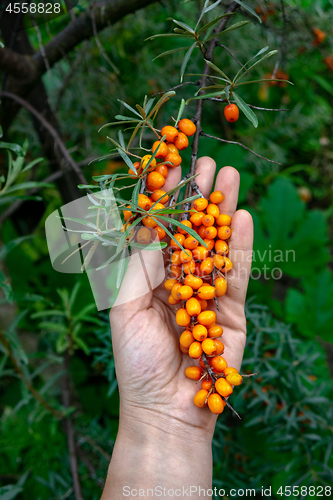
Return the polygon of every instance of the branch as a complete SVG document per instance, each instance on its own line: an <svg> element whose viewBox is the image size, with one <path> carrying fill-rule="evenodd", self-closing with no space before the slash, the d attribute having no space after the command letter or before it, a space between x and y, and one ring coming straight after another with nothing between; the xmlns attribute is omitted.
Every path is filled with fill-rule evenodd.
<svg viewBox="0 0 333 500"><path fill-rule="evenodd" d="M35 73L34 65L31 61L31 58L28 56L20 54L11 50L7 48L0 48L0 67L2 71L7 73L15 77L20 79L22 84L26 78L30 80L31 76Z"/></svg>
<svg viewBox="0 0 333 500"><path fill-rule="evenodd" d="M228 140L213 136L205 133L201 130L200 135L206 137L220 141L226 143L238 145L249 151L256 156L269 162L274 163L279 165L283 165L282 163L278 162L275 161L262 156L252 150L248 147L239 142L233 141Z"/></svg>
<svg viewBox="0 0 333 500"><path fill-rule="evenodd" d="M249 107L257 110L268 111L278 112L283 111L289 111L289 109L284 109L280 108L276 109L270 108L265 108L256 106L249 104L246 105ZM208 98L205 100L221 102L225 102L236 103L236 101L219 98L218 98L212 97L214 98Z"/></svg>
<svg viewBox="0 0 333 500"><path fill-rule="evenodd" d="M76 454L75 436L74 429L71 417L66 417L65 422L65 429L67 436L68 447L69 453L69 458L75 496L75 500L83 500L79 478L78 470L78 466ZM70 359L68 351L66 351L64 355L65 357L65 366L66 372L62 379L62 402L65 408L69 408L71 405L69 385L69 377L68 375Z"/></svg>
<svg viewBox="0 0 333 500"><path fill-rule="evenodd" d="M83 174L77 165L68 152L68 151L60 136L56 130L44 117L41 113L40 113L32 106L26 101L20 97L12 93L5 91L2 92L0 92L0 97L6 97L11 99L17 102L22 106L26 108L31 114L37 118L48 131L58 145L61 152L65 160L68 165L76 174L81 183L88 184Z"/></svg>
<svg viewBox="0 0 333 500"><path fill-rule="evenodd" d="M45 65L45 56L51 68L57 62L63 58L63 53L67 54L76 46L84 40L89 38L94 35L94 29L96 26L96 32L100 31L110 25L112 25L127 15L156 2L156 0L107 0L94 3L83 13L82 13L72 21L58 34L49 42L44 47L44 55L40 52L33 55L32 60L35 65L37 75L34 79L41 76L47 69Z"/></svg>
<svg viewBox="0 0 333 500"><path fill-rule="evenodd" d="M11 349L10 343L2 332L0 330L0 342L4 347L14 367L14 369L17 374L27 387L36 400L49 412L53 414L56 418L61 419L65 416L62 413L51 406L41 395L34 387L30 381L25 376Z"/></svg>
<svg viewBox="0 0 333 500"><path fill-rule="evenodd" d="M191 162L190 169L190 176L193 176L195 172L197 158L199 139L201 132L201 121L203 102L200 98L197 102L196 112L194 117L194 121L196 124L197 129L193 139L192 148ZM219 42L218 36L211 41L209 45L205 56L206 60L211 61L213 54L215 48ZM212 31L217 35L225 29L228 22L231 16L227 16L221 20L218 26ZM206 86L207 78L210 72L210 68L206 62L205 63L203 71L203 75L200 80L200 87L202 88ZM233 1L227 9L226 9L225 13L234 12L239 8L239 4ZM189 197L192 189L192 185L190 182L186 190L185 197Z"/></svg>

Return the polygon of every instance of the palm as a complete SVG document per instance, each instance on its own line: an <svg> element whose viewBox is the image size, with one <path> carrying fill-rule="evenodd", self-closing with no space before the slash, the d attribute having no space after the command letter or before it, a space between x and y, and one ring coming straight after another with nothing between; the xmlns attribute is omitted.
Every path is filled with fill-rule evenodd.
<svg viewBox="0 0 333 500"><path fill-rule="evenodd" d="M162 284L151 293L147 294L142 305L136 313L127 315L122 305L113 309L111 317L115 361L123 411L130 411L130 407L138 407L171 416L192 425L207 428L215 421L214 417L199 409L193 403L193 397L199 386L184 376L184 370L187 366L198 363L179 351L179 336L182 330L175 322L175 307L168 303L168 293ZM244 311L244 303L247 285L249 266L248 257L252 242L252 226L249 214L242 211L235 213L233 224L234 228L233 237L230 243L230 257L234 264L234 270L230 273L230 282L234 286L229 286L226 295L218 300L219 311L216 310L214 301L210 301L209 308L215 310L218 323L222 325L224 331L222 340L225 346L225 356L230 366L240 367L244 348L246 331ZM229 167L220 171L215 188L225 191L227 204L222 210L234 216L237 201L238 185L238 173ZM204 174L203 180L198 184L206 197L210 193L214 175L213 168L207 169L207 160L201 158L197 171ZM245 250L246 254L237 255L239 247Z"/></svg>

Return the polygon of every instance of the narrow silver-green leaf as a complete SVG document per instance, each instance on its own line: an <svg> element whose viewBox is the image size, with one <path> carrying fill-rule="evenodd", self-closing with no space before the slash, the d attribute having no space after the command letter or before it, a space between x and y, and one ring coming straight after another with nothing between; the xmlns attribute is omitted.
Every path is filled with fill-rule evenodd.
<svg viewBox="0 0 333 500"><path fill-rule="evenodd" d="M162 53L155 57L152 61L153 61L161 57L168 55L185 50L186 50L190 47L187 46L186 47L182 47L169 50L166 51Z"/></svg>
<svg viewBox="0 0 333 500"><path fill-rule="evenodd" d="M225 34L229 32L240 28L250 23L248 22L250 21L243 21L236 23L217 34L215 34L211 36L204 40L204 42L207 42L214 39L215 38Z"/></svg>
<svg viewBox="0 0 333 500"><path fill-rule="evenodd" d="M190 47L185 55L184 59L181 66L180 75L180 82L182 83L186 67L193 51L197 46L197 42L193 43L191 47Z"/></svg>
<svg viewBox="0 0 333 500"><path fill-rule="evenodd" d="M219 16L215 18L211 21L203 26L197 33L197 37L198 36L215 24L220 20L225 17L235 14L230 12Z"/></svg>
<svg viewBox="0 0 333 500"><path fill-rule="evenodd" d="M125 102L119 99L118 100L122 105L135 114L140 117L141 120L141 115L133 108Z"/></svg>
<svg viewBox="0 0 333 500"><path fill-rule="evenodd" d="M218 67L213 63L211 61L205 60L206 64L212 69L218 73L223 77L231 84L232 83L231 81L225 73Z"/></svg>
<svg viewBox="0 0 333 500"><path fill-rule="evenodd" d="M254 16L258 19L261 24L262 22L262 21L259 15L250 7L242 1L240 0L233 0L240 5L245 9L247 10Z"/></svg>
<svg viewBox="0 0 333 500"><path fill-rule="evenodd" d="M181 102L177 117L175 124L175 128L177 126L179 121L180 121L181 118L186 104L184 99L182 99Z"/></svg>
<svg viewBox="0 0 333 500"><path fill-rule="evenodd" d="M234 91L233 94L232 94L237 105L243 112L245 115L254 126L256 129L258 125L258 119L254 112L253 111L242 98L238 96Z"/></svg>
<svg viewBox="0 0 333 500"><path fill-rule="evenodd" d="M133 163L126 153L121 149L119 148L117 148L119 154L123 159L129 168L137 175L137 173L136 168L135 168Z"/></svg>

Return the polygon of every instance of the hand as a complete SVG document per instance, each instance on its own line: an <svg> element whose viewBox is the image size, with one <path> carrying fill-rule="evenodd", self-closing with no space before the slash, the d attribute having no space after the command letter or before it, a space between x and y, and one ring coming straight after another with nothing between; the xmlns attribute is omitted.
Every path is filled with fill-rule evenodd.
<svg viewBox="0 0 333 500"><path fill-rule="evenodd" d="M184 376L185 367L198 363L179 351L179 337L184 328L179 327L175 321L175 313L178 306L170 306L167 299L169 294L162 283L158 288L132 301L112 308L110 316L114 355L121 402L121 418L158 422L167 424L170 431L185 427L190 429L201 430L211 436L214 430L216 418L208 409L198 409L193 402L193 397L201 387ZM230 366L240 369L246 338L246 325L244 306L251 264L253 232L251 215L242 209L236 212L239 186L239 172L231 167L224 167L218 173L214 190L220 190L226 195L219 207L221 212L233 216L229 255L234 267L227 275L229 283L226 295L218 299L219 313L213 300L209 302L209 309L215 310L217 317L217 323L222 325L224 331L222 340L225 346L224 356ZM197 182L204 196L208 198L212 190L216 166L212 158L204 157L197 161ZM180 181L180 168L170 170L165 190L169 190ZM135 269L129 268L127 278L131 277L130 283L135 283ZM153 267L153 252L147 252Z"/></svg>

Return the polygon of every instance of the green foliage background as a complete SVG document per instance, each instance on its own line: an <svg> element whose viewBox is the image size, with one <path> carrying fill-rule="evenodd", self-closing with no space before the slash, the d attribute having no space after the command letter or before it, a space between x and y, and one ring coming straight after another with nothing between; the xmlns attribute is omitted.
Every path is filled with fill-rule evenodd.
<svg viewBox="0 0 333 500"><path fill-rule="evenodd" d="M244 370L260 371L259 379L248 379L233 398L233 404L242 417L241 423L226 411L219 420L214 439L214 485L225 488L257 488L272 486L275 499L279 486L333 484L332 381L333 282L332 277L332 193L333 181L332 146L333 116L332 111L333 89L332 73L322 60L333 53L331 3L327 0L284 0L287 22L284 26L280 2L274 1L275 12L262 24L246 10L251 23L237 31L225 35L222 42L243 64L264 46L280 50L280 67L295 86L244 85L239 93L247 103L266 108L289 108L284 112L256 111L260 125L255 129L242 113L236 124L228 125L223 116L224 104L205 101L203 128L206 132L229 140L242 142L261 155L283 164L278 165L257 157L241 147L201 138L198 156L209 155L216 160L218 169L227 164L236 167L241 173L240 206L252 212L255 226L254 266L262 273L265 265L268 279L254 277L250 282L247 307L248 341L244 359ZM117 431L119 400L113 362L108 318L94 309L92 293L86 276L60 274L52 270L43 229L47 216L63 204L55 185L40 185L38 197L30 200L2 224L0 255L1 327L24 376L55 411L63 411L60 380L69 369L72 406L65 411L74 418L79 466L84 498L99 499ZM106 135L116 138L116 131L108 128L98 134L99 127L125 111L119 99L133 106L145 96L164 91L178 84L182 55L181 51L151 62L161 52L183 46L183 41L164 38L144 42L154 33L172 32L169 16L194 25L203 2L169 2L149 6L98 35L105 52L117 69L116 74L93 38L78 47L43 77L61 126L67 147L76 161L107 155L111 147ZM62 422L35 398L17 373L2 342L0 367L0 500L23 499L74 498L66 436ZM11 151L17 170L15 195L26 196L32 170L36 186L49 175L47 161L42 161L23 173L23 168L43 153L27 112L21 109L9 132L9 142L20 145ZM111 158L83 167L88 180L92 174L126 172L128 168L117 158ZM191 85L178 89L159 117L161 127L176 115L181 97L187 99L195 93ZM238 71L239 63L222 47L217 47L214 62L229 75ZM252 75L259 78L272 73L276 58L266 60ZM201 55L195 50L185 72L200 73L202 69ZM58 340L65 337L70 329L76 331L75 348L67 357L68 345ZM281 262L269 259L268 249L275 255L294 250L296 258ZM326 31L326 40L318 47L313 45L313 27ZM1 148L1 175L7 175L9 160ZM50 23L53 35L63 28L64 19L58 18ZM245 3L253 9L267 9L266 2L250 0ZM195 100L186 107L184 116L191 118L195 112ZM271 272L276 267L281 268L283 274L280 280L272 279ZM43 43L49 40L49 31L41 24L40 31ZM66 77L77 57L80 62L67 83ZM307 188L311 199L302 202L300 188ZM29 36L35 47L39 44L35 30L30 29ZM190 156L189 151L183 156L184 175L188 168ZM232 22L245 18L238 12ZM0 215L9 205L0 204Z"/></svg>

